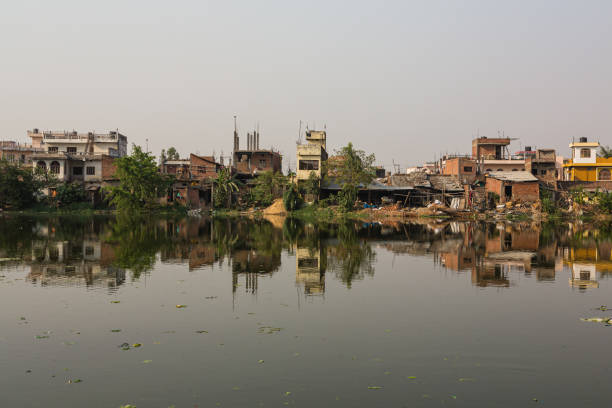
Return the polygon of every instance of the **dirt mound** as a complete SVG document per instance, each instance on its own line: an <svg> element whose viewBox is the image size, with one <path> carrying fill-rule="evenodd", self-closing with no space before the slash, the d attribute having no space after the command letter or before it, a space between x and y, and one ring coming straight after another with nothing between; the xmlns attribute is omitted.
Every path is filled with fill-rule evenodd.
<svg viewBox="0 0 612 408"><path fill-rule="evenodd" d="M274 203L262 211L265 216L266 215L285 215L286 213L282 199L277 199L273 202Z"/></svg>

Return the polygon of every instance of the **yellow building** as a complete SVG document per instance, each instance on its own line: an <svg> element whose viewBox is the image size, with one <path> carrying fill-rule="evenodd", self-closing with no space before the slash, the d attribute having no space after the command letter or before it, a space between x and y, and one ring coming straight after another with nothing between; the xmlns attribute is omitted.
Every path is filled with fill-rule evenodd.
<svg viewBox="0 0 612 408"><path fill-rule="evenodd" d="M612 170L612 158L607 158L597 157L597 151L600 146L599 142L588 142L586 137L582 137L578 142L572 142L569 146L572 151L572 158L564 161L564 180L569 181L587 181L591 182L598 181L608 181L612 180L611 176Z"/></svg>
<svg viewBox="0 0 612 408"><path fill-rule="evenodd" d="M300 181L307 180L312 172L313 172L319 177L323 176L321 171L323 163L328 157L326 149L326 131L313 131L306 131L306 144L299 144L297 147L297 180Z"/></svg>

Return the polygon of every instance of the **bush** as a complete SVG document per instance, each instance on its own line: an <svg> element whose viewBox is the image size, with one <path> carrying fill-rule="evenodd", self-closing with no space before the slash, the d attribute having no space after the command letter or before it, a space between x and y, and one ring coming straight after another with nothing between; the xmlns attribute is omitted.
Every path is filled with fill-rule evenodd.
<svg viewBox="0 0 612 408"><path fill-rule="evenodd" d="M285 209L290 212L294 211L300 208L303 202L303 200L300 194L296 185L292 184L284 194L283 197L283 201Z"/></svg>
<svg viewBox="0 0 612 408"><path fill-rule="evenodd" d="M598 205L601 211L607 214L612 214L612 193L598 193Z"/></svg>
<svg viewBox="0 0 612 408"><path fill-rule="evenodd" d="M559 208L557 204L553 198L553 196L551 192L547 190L541 189L540 192L542 208L542 211L550 216L555 216L555 217L559 215Z"/></svg>
<svg viewBox="0 0 612 408"><path fill-rule="evenodd" d="M83 188L83 186L77 183L62 183L57 186L55 199L57 200L58 206L63 207L69 206L73 204L82 202L86 200L86 194Z"/></svg>
<svg viewBox="0 0 612 408"><path fill-rule="evenodd" d="M343 186L341 191L338 194L338 205L342 208L348 211L353 210L354 206L357 199L358 191L356 187L347 183Z"/></svg>

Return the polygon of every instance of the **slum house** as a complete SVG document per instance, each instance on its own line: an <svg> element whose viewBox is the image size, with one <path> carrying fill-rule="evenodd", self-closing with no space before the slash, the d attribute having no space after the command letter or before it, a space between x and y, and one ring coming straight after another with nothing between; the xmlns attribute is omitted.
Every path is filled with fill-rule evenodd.
<svg viewBox="0 0 612 408"><path fill-rule="evenodd" d="M411 186L393 186L384 184L375 180L366 186L361 183L358 187L358 200L364 203L375 205L398 203L404 202L405 198L413 189ZM320 196L323 199L336 195L342 190L343 184L331 179L322 181Z"/></svg>
<svg viewBox="0 0 612 408"><path fill-rule="evenodd" d="M528 202L534 202L539 201L539 182L537 178L529 172L523 171L506 171L504 172L492 172L487 174L485 188L488 195L492 194L497 196L500 203L505 203L509 201Z"/></svg>
<svg viewBox="0 0 612 408"><path fill-rule="evenodd" d="M554 149L537 149L536 151L532 151L530 147L526 147L526 152L534 152L532 154L526 155L526 159L525 170L532 174L541 181L550 185L555 185L558 176L556 154Z"/></svg>
<svg viewBox="0 0 612 408"><path fill-rule="evenodd" d="M463 186L457 178L452 176L432 174L424 172L414 172L409 174L395 174L387 178L386 183L389 186L395 188L409 188L402 197L402 201L403 205L412 207L425 206L437 200L442 203L450 207L462 209L465 208L465 191Z"/></svg>
<svg viewBox="0 0 612 408"><path fill-rule="evenodd" d="M162 173L172 175L176 178L166 199L166 203L176 202L191 208L200 208L210 206L212 199L212 181L218 177L218 173L224 166L216 161L214 156L204 156L196 155L191 153L189 159L173 160L166 160L161 166Z"/></svg>

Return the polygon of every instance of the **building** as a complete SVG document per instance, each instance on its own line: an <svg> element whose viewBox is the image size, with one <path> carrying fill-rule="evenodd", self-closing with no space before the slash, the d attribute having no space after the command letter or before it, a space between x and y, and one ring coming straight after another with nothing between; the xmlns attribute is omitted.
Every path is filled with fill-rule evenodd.
<svg viewBox="0 0 612 408"><path fill-rule="evenodd" d="M23 144L13 141L0 141L0 160L5 160L9 162L30 166L32 163L32 155L35 153L42 152L43 148L36 148L29 144Z"/></svg>
<svg viewBox="0 0 612 408"><path fill-rule="evenodd" d="M260 134L257 130L252 133L247 133L247 149L240 149L239 136L235 126L234 135L234 142L232 160L232 166L241 178L256 176L259 173L266 171L278 172L282 172L282 157L280 153L272 149L260 149Z"/></svg>
<svg viewBox="0 0 612 408"><path fill-rule="evenodd" d="M456 176L462 183L472 183L477 177L477 164L476 160L470 158L457 156L453 157L447 157L442 160L442 174L445 175Z"/></svg>
<svg viewBox="0 0 612 408"><path fill-rule="evenodd" d="M94 203L101 198L99 193L102 186L115 182L115 170L114 159L127 155L127 137L114 130L106 134L67 132L40 131L36 129L27 132L32 141L32 146L37 149L30 158L35 166L49 172L62 182L70 183L74 182L82 184ZM54 188L43 192L53 196Z"/></svg>
<svg viewBox="0 0 612 408"><path fill-rule="evenodd" d="M486 175L486 181L485 188L487 193L497 194L500 203L504 203L508 201L535 202L539 200L539 182L537 178L529 172L523 171L504 171L500 172L491 172Z"/></svg>
<svg viewBox="0 0 612 408"><path fill-rule="evenodd" d="M296 173L298 182L301 181L307 180L313 171L319 178L322 178L322 168L323 164L328 158L326 147L326 131L313 131L306 131L306 144L297 144L297 169Z"/></svg>
<svg viewBox="0 0 612 408"><path fill-rule="evenodd" d="M558 177L556 154L554 149L538 149L531 154L526 156L525 161L525 170L529 172L540 180L550 184L554 184Z"/></svg>
<svg viewBox="0 0 612 408"><path fill-rule="evenodd" d="M525 161L524 157L510 155L508 148L511 142L511 138L490 138L484 136L472 140L472 159L476 160L478 167L477 172L481 174L494 171L525 171Z"/></svg>
<svg viewBox="0 0 612 408"><path fill-rule="evenodd" d="M569 145L572 154L571 159L567 159L564 163L564 180L569 181L597 182L600 181L611 181L612 163L612 158L597 157L597 151L600 146L599 142L589 142L586 137L581 137L578 142L573 142Z"/></svg>

